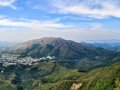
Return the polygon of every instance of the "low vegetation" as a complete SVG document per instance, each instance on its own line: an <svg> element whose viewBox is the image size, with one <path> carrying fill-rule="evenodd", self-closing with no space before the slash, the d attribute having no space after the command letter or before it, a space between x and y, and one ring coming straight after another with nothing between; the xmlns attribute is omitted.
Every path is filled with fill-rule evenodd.
<svg viewBox="0 0 120 90"><path fill-rule="evenodd" d="M120 88L120 63L109 66L102 68L97 69L89 72L85 72L77 69L69 69L57 63L48 62L44 62L34 67L25 66L9 67L5 67L7 68L1 67L0 69L4 71L0 73L0 90L74 90L73 87L78 89L74 89L76 90L119 90ZM14 69L11 69L12 68Z"/></svg>

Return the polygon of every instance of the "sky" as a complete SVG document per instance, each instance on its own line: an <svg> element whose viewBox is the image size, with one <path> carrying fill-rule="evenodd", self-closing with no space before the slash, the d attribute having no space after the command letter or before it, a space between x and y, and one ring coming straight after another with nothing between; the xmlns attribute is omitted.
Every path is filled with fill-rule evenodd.
<svg viewBox="0 0 120 90"><path fill-rule="evenodd" d="M0 41L28 41L26 40L36 39L44 37L60 37L76 41L97 40L120 40L120 0L0 0Z"/></svg>

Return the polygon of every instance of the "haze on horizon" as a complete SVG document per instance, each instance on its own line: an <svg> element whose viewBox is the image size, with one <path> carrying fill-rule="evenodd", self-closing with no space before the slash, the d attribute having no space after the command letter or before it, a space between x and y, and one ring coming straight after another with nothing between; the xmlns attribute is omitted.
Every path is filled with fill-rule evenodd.
<svg viewBox="0 0 120 90"><path fill-rule="evenodd" d="M24 0L0 0L0 41L25 41L33 39L38 39L44 37L60 37L66 39L77 41L96 40L120 40L120 24L119 26L120 20L120 0L69 0L58 0L60 1L52 0Z"/></svg>

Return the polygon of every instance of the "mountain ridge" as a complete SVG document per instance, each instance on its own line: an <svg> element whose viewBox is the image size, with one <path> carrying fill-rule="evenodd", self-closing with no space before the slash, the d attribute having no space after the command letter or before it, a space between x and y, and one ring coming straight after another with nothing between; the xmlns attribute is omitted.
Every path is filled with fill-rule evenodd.
<svg viewBox="0 0 120 90"><path fill-rule="evenodd" d="M99 47L99 49L95 47L93 48L91 48L81 44L81 43L76 42L71 40L67 40L60 38L48 37L44 37L46 38L37 39L28 41L24 43L12 48L12 51L16 53L16 52L22 54L27 54L23 56L39 57L49 55L55 56L59 57L58 56L63 58L67 58L68 56L68 59L73 57L75 59L83 58L85 57L92 58L98 56L100 56L106 53L107 55L108 51L106 50L101 48L101 50ZM33 54L37 54L39 56L34 56Z"/></svg>

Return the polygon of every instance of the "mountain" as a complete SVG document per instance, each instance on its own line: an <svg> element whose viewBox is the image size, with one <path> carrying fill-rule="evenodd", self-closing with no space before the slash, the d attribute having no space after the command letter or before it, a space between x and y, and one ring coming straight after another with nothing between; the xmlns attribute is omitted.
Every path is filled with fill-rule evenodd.
<svg viewBox="0 0 120 90"><path fill-rule="evenodd" d="M23 57L30 56L34 58L38 58L48 56L54 56L58 58L58 59L62 59L73 60L85 58L95 59L95 57L105 57L106 55L106 57L112 52L110 52L107 50L101 48L91 47L93 48L84 45L80 43L69 40L67 40L60 38L48 37L43 38L34 40L32 40L28 41L17 46L12 48L12 52L20 54Z"/></svg>
<svg viewBox="0 0 120 90"><path fill-rule="evenodd" d="M75 68L80 69L84 71L88 71L95 68L111 64L113 62L112 60L114 57L115 53L111 51L102 48L98 48L91 44L81 43L75 42L76 41L67 40L60 38L50 37L46 37L44 38L33 40L31 40L16 46L11 48L10 51L10 53L19 54L21 58L22 57L29 57L29 56L33 58L40 58L49 56L53 56L56 57L55 61L67 67L68 68Z"/></svg>

